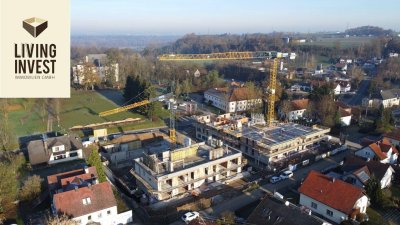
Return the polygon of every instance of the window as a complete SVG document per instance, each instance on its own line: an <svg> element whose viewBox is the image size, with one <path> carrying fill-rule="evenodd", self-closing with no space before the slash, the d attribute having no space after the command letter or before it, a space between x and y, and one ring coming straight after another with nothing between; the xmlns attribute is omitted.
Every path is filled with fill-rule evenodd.
<svg viewBox="0 0 400 225"><path fill-rule="evenodd" d="M89 215L88 218L88 220L91 220L91 215Z"/></svg>
<svg viewBox="0 0 400 225"><path fill-rule="evenodd" d="M70 157L77 157L78 155L78 153L76 152L71 152L70 155Z"/></svg>
<svg viewBox="0 0 400 225"><path fill-rule="evenodd" d="M111 213L110 209L109 211L108 209L107 214L110 215Z"/></svg>
<svg viewBox="0 0 400 225"><path fill-rule="evenodd" d="M86 205L91 204L91 199L89 198L84 198L83 200L82 198L83 205Z"/></svg>
<svg viewBox="0 0 400 225"><path fill-rule="evenodd" d="M313 202L312 201L311 206L312 208L317 209L317 204Z"/></svg>
<svg viewBox="0 0 400 225"><path fill-rule="evenodd" d="M327 215L331 217L333 216L333 212L327 209L326 212Z"/></svg>

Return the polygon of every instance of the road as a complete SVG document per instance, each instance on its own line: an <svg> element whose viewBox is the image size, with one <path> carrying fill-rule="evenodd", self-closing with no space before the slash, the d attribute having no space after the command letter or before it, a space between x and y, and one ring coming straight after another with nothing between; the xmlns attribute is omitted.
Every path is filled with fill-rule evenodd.
<svg viewBox="0 0 400 225"><path fill-rule="evenodd" d="M234 198L227 200L220 204L209 208L202 211L199 213L204 217L209 217L214 218L219 216L222 212L227 211L231 211L233 212L250 204L251 203L256 201L263 197L267 192L271 193L277 191L284 195L288 191L293 188L297 188L297 186L307 175L311 170L322 171L328 168L332 168L338 166L343 159L346 155L350 154L349 150L330 157L321 160L307 167L302 168L294 172L294 176L291 178L274 184L268 183L253 191L244 193ZM184 224L183 222L179 221L174 222L169 225L175 225Z"/></svg>
<svg viewBox="0 0 400 225"><path fill-rule="evenodd" d="M362 101L363 98L367 96L368 91L371 81L370 79L365 79L360 82L359 87L356 94L350 98L345 100L344 100L346 104L353 106L357 105L361 105Z"/></svg>

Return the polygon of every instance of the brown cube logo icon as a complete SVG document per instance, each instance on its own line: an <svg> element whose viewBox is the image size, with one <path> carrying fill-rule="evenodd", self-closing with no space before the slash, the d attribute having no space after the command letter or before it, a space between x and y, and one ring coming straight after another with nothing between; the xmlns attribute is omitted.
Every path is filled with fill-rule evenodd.
<svg viewBox="0 0 400 225"><path fill-rule="evenodd" d="M35 17L33 17L23 21L23 28L28 32L34 37L36 38L38 36L48 27L48 21L46 20Z"/></svg>

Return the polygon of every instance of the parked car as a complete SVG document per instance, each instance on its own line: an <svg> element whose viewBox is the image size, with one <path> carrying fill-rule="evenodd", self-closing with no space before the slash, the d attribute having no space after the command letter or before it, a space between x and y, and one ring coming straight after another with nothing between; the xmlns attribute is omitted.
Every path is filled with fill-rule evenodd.
<svg viewBox="0 0 400 225"><path fill-rule="evenodd" d="M287 179L293 177L293 172L288 170L288 171L281 172L283 173L280 175L281 180L282 179Z"/></svg>
<svg viewBox="0 0 400 225"><path fill-rule="evenodd" d="M181 218L185 223L188 223L193 220L199 218L199 216L200 216L198 212L188 212L184 214Z"/></svg>
<svg viewBox="0 0 400 225"><path fill-rule="evenodd" d="M281 179L282 181L282 178L278 176L274 176L270 178L270 182L272 183L276 183L280 181Z"/></svg>

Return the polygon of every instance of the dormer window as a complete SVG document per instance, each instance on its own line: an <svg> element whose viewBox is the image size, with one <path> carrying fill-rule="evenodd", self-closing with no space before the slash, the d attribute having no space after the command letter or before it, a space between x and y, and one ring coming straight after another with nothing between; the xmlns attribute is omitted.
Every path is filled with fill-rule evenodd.
<svg viewBox="0 0 400 225"><path fill-rule="evenodd" d="M64 145L58 145L60 146L56 146L52 147L53 152L60 152L65 150L65 149Z"/></svg>
<svg viewBox="0 0 400 225"><path fill-rule="evenodd" d="M87 198L82 199L83 205L87 205L91 204L91 200L89 197Z"/></svg>

